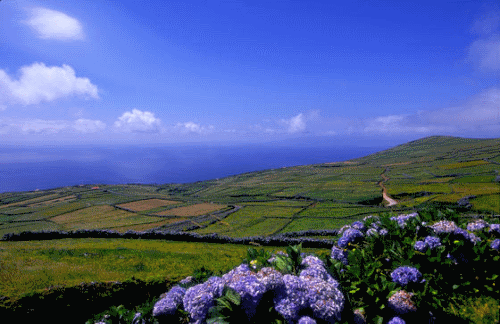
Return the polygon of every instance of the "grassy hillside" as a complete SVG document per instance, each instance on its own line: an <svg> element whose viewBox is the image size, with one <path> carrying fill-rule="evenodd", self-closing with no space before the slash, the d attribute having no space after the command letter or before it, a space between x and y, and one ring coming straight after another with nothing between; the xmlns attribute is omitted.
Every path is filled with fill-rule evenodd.
<svg viewBox="0 0 500 324"><path fill-rule="evenodd" d="M404 211L431 204L436 205L456 206L460 198L469 197L467 202L462 202L463 209L475 213L500 213L500 139L470 139L440 136L433 136L414 141L361 158L348 161L276 169L242 174L221 179L184 184L146 185L104 185L67 187L43 191L0 194L0 234L33 230L111 229L123 232L130 230L138 231L157 228L168 230L198 226L197 232L204 233L214 232L230 236L272 235L285 232L312 229L337 228L368 215L388 211ZM383 187L398 204L388 207L382 196ZM225 217L234 205L243 207Z"/></svg>

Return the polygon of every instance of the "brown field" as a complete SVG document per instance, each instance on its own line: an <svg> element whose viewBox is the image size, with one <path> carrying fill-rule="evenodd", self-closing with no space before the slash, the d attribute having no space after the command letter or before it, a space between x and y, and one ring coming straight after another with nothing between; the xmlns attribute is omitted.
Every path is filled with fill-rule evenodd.
<svg viewBox="0 0 500 324"><path fill-rule="evenodd" d="M0 208L5 208L23 205L27 205L40 202L43 201L53 198L60 197L60 195L58 194L48 194L50 195L46 195L39 197L30 199L9 204L4 205L0 205Z"/></svg>
<svg viewBox="0 0 500 324"><path fill-rule="evenodd" d="M215 204L209 203L200 203L202 204L197 204L189 206L175 208L164 211L156 214L162 216L168 215L185 217L190 216L198 216L210 213L221 209L227 207L226 205Z"/></svg>
<svg viewBox="0 0 500 324"><path fill-rule="evenodd" d="M160 199L148 199L146 200L142 200L123 204L117 205L119 207L128 209L139 212L148 210L156 208L180 203L179 201L175 201Z"/></svg>
<svg viewBox="0 0 500 324"><path fill-rule="evenodd" d="M67 196L55 199L45 201L28 205L28 207L38 207L47 206L51 204L56 203L68 201L72 201L72 200L76 199L76 196L72 195L68 196Z"/></svg>

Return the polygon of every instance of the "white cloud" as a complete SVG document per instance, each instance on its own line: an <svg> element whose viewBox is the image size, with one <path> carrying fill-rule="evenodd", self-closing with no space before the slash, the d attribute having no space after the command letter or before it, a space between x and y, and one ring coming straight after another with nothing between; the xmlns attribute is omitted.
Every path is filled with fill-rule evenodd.
<svg viewBox="0 0 500 324"><path fill-rule="evenodd" d="M127 132L157 132L159 129L161 123L160 119L155 117L153 113L145 111L144 112L137 109L133 109L132 112L125 112L114 124L115 128L120 131Z"/></svg>
<svg viewBox="0 0 500 324"><path fill-rule="evenodd" d="M306 127L306 124L304 118L304 116L301 112L300 114L287 120L282 120L282 122L288 125L288 132L291 133L297 133L305 131Z"/></svg>
<svg viewBox="0 0 500 324"><path fill-rule="evenodd" d="M106 128L106 124L99 120L94 120L84 119L80 118L74 122L73 127L77 132L84 133L95 133L103 130Z"/></svg>
<svg viewBox="0 0 500 324"><path fill-rule="evenodd" d="M7 101L26 105L37 104L43 101L52 101L56 99L73 95L78 95L87 97L98 98L98 91L97 86L93 85L88 78L76 77L75 72L71 67L67 65L47 67L42 63L34 63L30 66L24 66L20 68L20 75L18 80L13 80L4 70L0 70L0 88L4 90L0 92L0 106L2 101Z"/></svg>
<svg viewBox="0 0 500 324"><path fill-rule="evenodd" d="M67 121L57 120L43 120L38 119L32 120L22 122L19 126L21 131L27 133L52 133L50 134L58 133L63 130L67 129L69 127L69 123Z"/></svg>
<svg viewBox="0 0 500 324"><path fill-rule="evenodd" d="M178 130L185 133L193 133L204 134L212 132L214 128L212 125L210 125L206 127L196 123L192 122L188 122L184 123L179 123L174 127Z"/></svg>
<svg viewBox="0 0 500 324"><path fill-rule="evenodd" d="M500 36L495 35L485 39L480 39L475 41L470 45L469 50L469 58L479 69L487 71L489 70L500 71Z"/></svg>
<svg viewBox="0 0 500 324"><path fill-rule="evenodd" d="M409 115L398 115L382 116L372 119L365 120L365 126L363 130L366 133L395 134L442 134L471 135L469 134L499 136L500 134L500 89L496 88L492 88L472 97L463 104L458 106L440 109L432 111L420 111L415 114Z"/></svg>
<svg viewBox="0 0 500 324"><path fill-rule="evenodd" d="M44 8L35 8L31 10L31 16L28 20L23 22L28 25L37 33L40 38L45 39L68 40L80 40L84 38L83 28L80 22L76 19L61 12Z"/></svg>
<svg viewBox="0 0 500 324"><path fill-rule="evenodd" d="M496 11L497 10L493 10L487 12L475 21L471 29L471 32L477 34L488 35L493 33L497 30L500 25L500 12Z"/></svg>

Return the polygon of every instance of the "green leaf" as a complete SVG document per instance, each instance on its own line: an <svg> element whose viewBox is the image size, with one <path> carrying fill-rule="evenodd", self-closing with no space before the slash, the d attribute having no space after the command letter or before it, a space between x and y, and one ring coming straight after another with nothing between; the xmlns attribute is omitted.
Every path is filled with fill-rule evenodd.
<svg viewBox="0 0 500 324"><path fill-rule="evenodd" d="M226 291L225 297L231 302L235 305L239 306L241 303L241 297L234 289L228 288Z"/></svg>
<svg viewBox="0 0 500 324"><path fill-rule="evenodd" d="M452 287L454 290L459 288L461 286L459 285L455 285L457 284L453 285Z"/></svg>

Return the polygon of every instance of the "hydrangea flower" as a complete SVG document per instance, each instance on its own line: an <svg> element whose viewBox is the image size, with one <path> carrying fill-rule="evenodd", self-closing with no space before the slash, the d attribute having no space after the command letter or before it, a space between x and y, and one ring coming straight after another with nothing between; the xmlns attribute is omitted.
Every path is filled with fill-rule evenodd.
<svg viewBox="0 0 500 324"><path fill-rule="evenodd" d="M401 285L401 286L405 286L410 282L419 282L422 277L422 275L418 269L411 267L405 266L403 266L396 269L391 273L391 277L393 281Z"/></svg>
<svg viewBox="0 0 500 324"><path fill-rule="evenodd" d="M218 277L210 277L207 282L193 286L187 290L183 298L184 310L190 313L191 320L198 321L203 321L207 316L209 308L215 305L215 299L221 297L224 286L222 279Z"/></svg>
<svg viewBox="0 0 500 324"><path fill-rule="evenodd" d="M482 241L481 238L477 237L474 233L469 233L469 238L472 243L475 244Z"/></svg>
<svg viewBox="0 0 500 324"><path fill-rule="evenodd" d="M388 230L384 228L383 228L379 230L379 234L380 236L384 236L388 235Z"/></svg>
<svg viewBox="0 0 500 324"><path fill-rule="evenodd" d="M425 253L428 247L428 245L423 241L417 241L414 245L414 249L420 252Z"/></svg>
<svg viewBox="0 0 500 324"><path fill-rule="evenodd" d="M266 292L266 285L259 281L254 272L247 275L234 276L230 282L226 283L228 287L234 289L241 297L241 306L244 310L247 316L251 318L255 315L256 309L262 297Z"/></svg>
<svg viewBox="0 0 500 324"><path fill-rule="evenodd" d="M493 232L497 232L495 233L500 234L500 224L491 224L488 231L489 233Z"/></svg>
<svg viewBox="0 0 500 324"><path fill-rule="evenodd" d="M189 276L185 278L178 282L181 284L187 284L192 283L190 282L194 279L193 278L192 276Z"/></svg>
<svg viewBox="0 0 500 324"><path fill-rule="evenodd" d="M437 248L435 247L441 246L441 242L439 238L437 237L431 236L427 236L424 240L425 243L431 250Z"/></svg>
<svg viewBox="0 0 500 324"><path fill-rule="evenodd" d="M443 233L450 233L458 229L458 226L452 221L442 220L444 221L440 221L430 226L436 234Z"/></svg>
<svg viewBox="0 0 500 324"><path fill-rule="evenodd" d="M406 324L406 322L402 319L401 318L396 316L397 317L393 317L388 323L389 324Z"/></svg>
<svg viewBox="0 0 500 324"><path fill-rule="evenodd" d="M343 248L347 247L349 243L354 243L360 239L363 238L363 234L361 231L354 229L347 229L343 234L341 238L339 239L338 244L339 247Z"/></svg>
<svg viewBox="0 0 500 324"><path fill-rule="evenodd" d="M416 217L419 215L416 213L413 213L409 214L405 214L399 215L395 217L391 217L390 220L395 221L396 221L398 225L400 228L404 228L406 225L407 221L411 219L412 218Z"/></svg>
<svg viewBox="0 0 500 324"><path fill-rule="evenodd" d="M277 290L277 293L274 299L275 307L276 311L282 315L288 322L293 322L297 321L299 312L309 306L307 297L308 291L307 285L304 279L302 278L287 274L283 276L284 286L282 289Z"/></svg>
<svg viewBox="0 0 500 324"><path fill-rule="evenodd" d="M283 278L283 274L282 274L278 271L270 267L267 267L263 268L257 272L256 277L265 287L266 291L273 290L274 290L284 285Z"/></svg>
<svg viewBox="0 0 500 324"><path fill-rule="evenodd" d="M182 304L183 298L186 292L186 289L178 286L174 286L166 295L165 297L160 300L154 305L153 312L153 316L157 317L158 316L165 316L174 315L178 307Z"/></svg>
<svg viewBox="0 0 500 324"><path fill-rule="evenodd" d="M341 320L341 316L344 306L344 297L338 288L323 280L316 278L304 278L307 284L308 292L307 296L308 302L315 318L331 323L337 322Z"/></svg>
<svg viewBox="0 0 500 324"><path fill-rule="evenodd" d="M310 255L308 256L307 256L303 259L301 264L304 266L317 266L324 267L325 265L323 261L319 258L315 256Z"/></svg>
<svg viewBox="0 0 500 324"><path fill-rule="evenodd" d="M474 222L468 223L467 228L468 231L481 231L489 226L489 224L485 221L481 219L475 221Z"/></svg>
<svg viewBox="0 0 500 324"><path fill-rule="evenodd" d="M366 235L369 237L374 236L379 234L376 228L369 228L367 231Z"/></svg>
<svg viewBox="0 0 500 324"><path fill-rule="evenodd" d="M299 319L298 324L316 324L316 321L308 316L304 316Z"/></svg>
<svg viewBox="0 0 500 324"><path fill-rule="evenodd" d="M496 250L500 250L500 239L497 239L493 240L493 241L490 246L491 246L491 248Z"/></svg>
<svg viewBox="0 0 500 324"><path fill-rule="evenodd" d="M365 222L370 219L376 219L378 222L379 218L378 216L370 215L365 217L363 219L364 223Z"/></svg>
<svg viewBox="0 0 500 324"><path fill-rule="evenodd" d="M417 310L415 304L411 299L414 293L409 293L404 290L400 290L395 293L390 297L388 301L389 307L395 311L396 313L401 315L406 313L413 312Z"/></svg>
<svg viewBox="0 0 500 324"><path fill-rule="evenodd" d="M366 228L363 222L359 221L356 221L351 224L351 228L356 229L361 231L365 231L366 229Z"/></svg>
<svg viewBox="0 0 500 324"><path fill-rule="evenodd" d="M342 249L337 247L338 246L333 246L331 252L331 258L335 260L341 261L344 265L347 265L348 263L348 251Z"/></svg>
<svg viewBox="0 0 500 324"><path fill-rule="evenodd" d="M351 226L349 225L345 225L339 229L337 234L339 235L343 235L343 234L346 230L351 229Z"/></svg>

